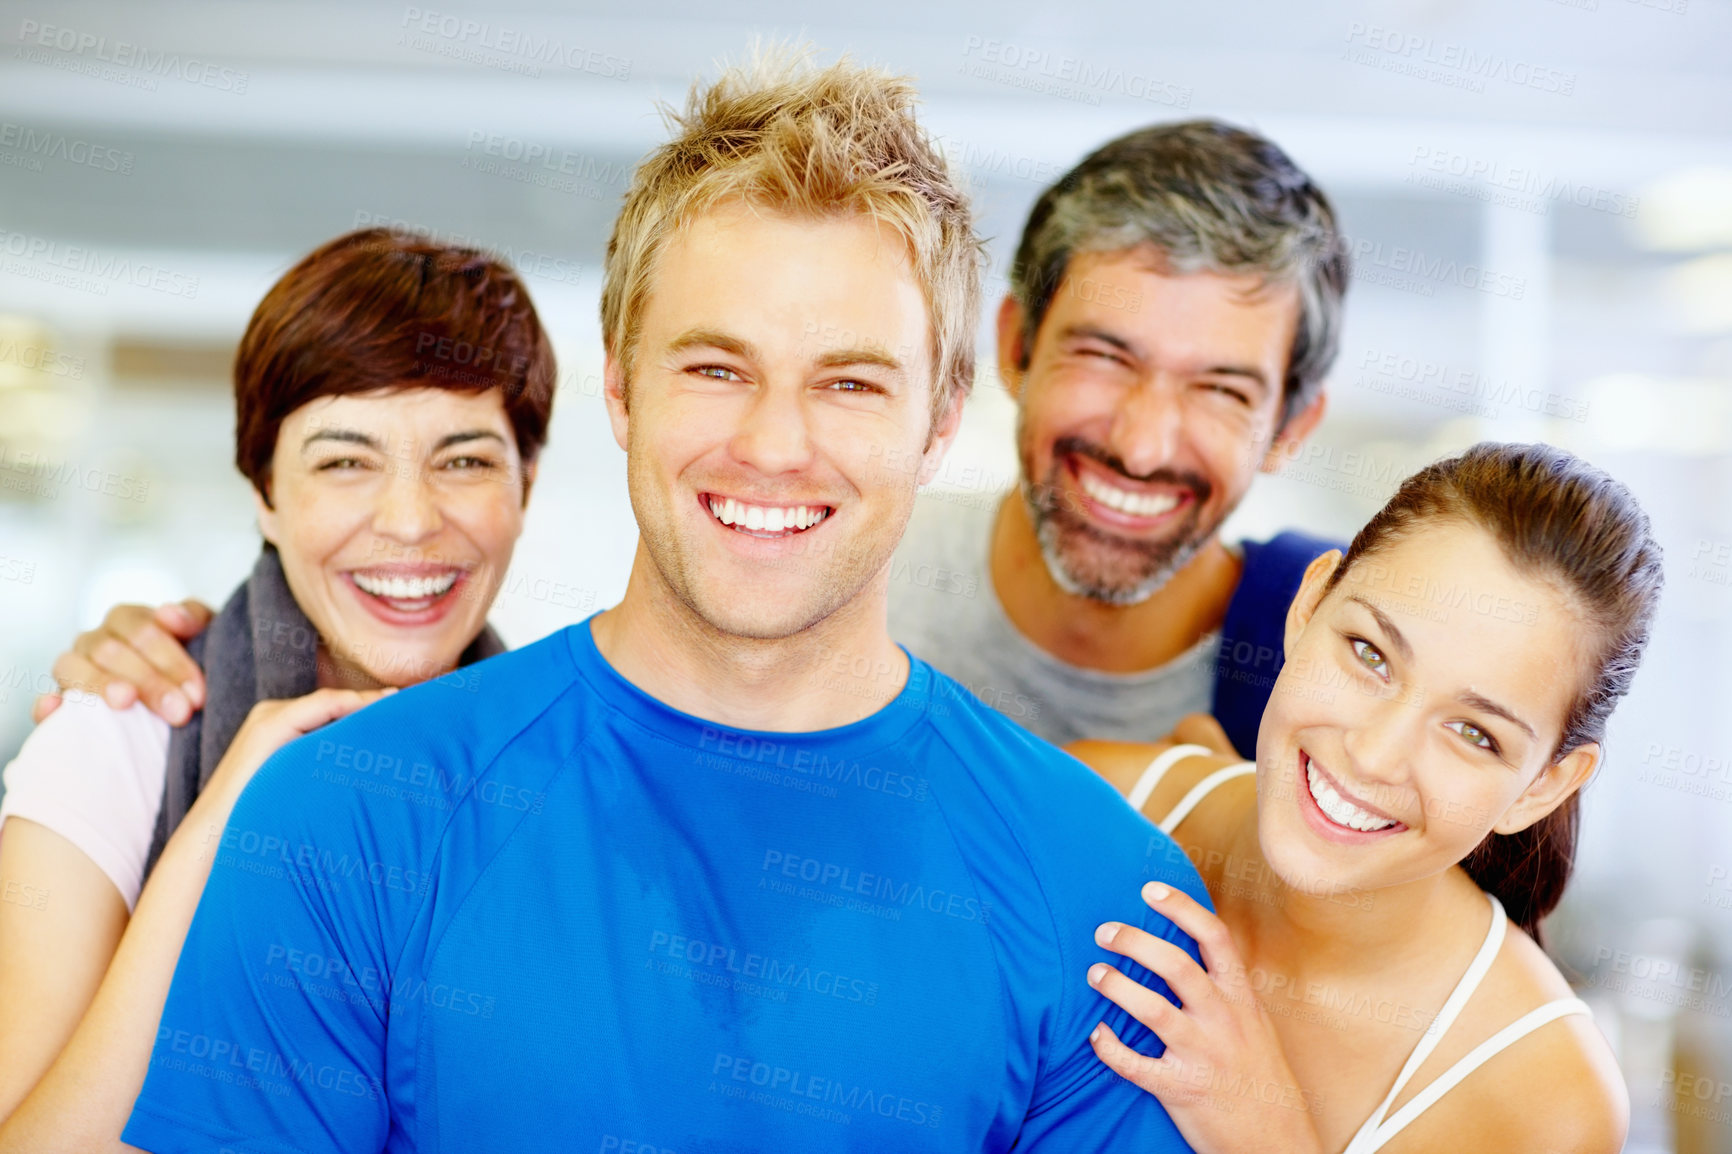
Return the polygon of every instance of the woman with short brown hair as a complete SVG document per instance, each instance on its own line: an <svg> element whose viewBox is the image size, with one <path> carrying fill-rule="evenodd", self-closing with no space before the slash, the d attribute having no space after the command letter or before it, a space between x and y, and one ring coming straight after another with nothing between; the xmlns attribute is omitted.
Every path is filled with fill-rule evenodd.
<svg viewBox="0 0 1732 1154"><path fill-rule="evenodd" d="M511 558L551 412L556 373L551 347L520 278L502 262L478 251L371 228L334 239L304 258L271 288L249 322L235 364L236 464L253 488L264 544L254 571L191 648L208 688L202 708L177 730L139 704L117 711L72 696L32 734L8 770L0 821L0 879L49 895L42 909L8 902L0 913L0 1151L115 1146L144 1076L173 968L214 859L239 868L293 868L292 858L251 861L243 839L217 841L235 799L262 761L285 743L397 688L444 676L504 649L484 620ZM455 692L480 675L466 672L451 678Z"/></svg>

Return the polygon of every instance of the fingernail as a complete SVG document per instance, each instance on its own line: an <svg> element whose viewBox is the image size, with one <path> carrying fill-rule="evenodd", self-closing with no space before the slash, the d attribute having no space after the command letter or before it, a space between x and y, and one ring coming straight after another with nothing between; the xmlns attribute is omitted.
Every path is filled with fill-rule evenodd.
<svg viewBox="0 0 1732 1154"><path fill-rule="evenodd" d="M185 696L187 700L194 708L201 707L203 703L202 688L197 682L190 680L181 684L181 691Z"/></svg>
<svg viewBox="0 0 1732 1154"><path fill-rule="evenodd" d="M171 690L163 696L162 701L163 708L171 724L178 725L184 723L190 715L190 708L185 697L177 691Z"/></svg>
<svg viewBox="0 0 1732 1154"><path fill-rule="evenodd" d="M1110 946L1120 929L1120 924L1110 922L1101 924L1097 929L1095 939L1098 945L1105 947Z"/></svg>
<svg viewBox="0 0 1732 1154"><path fill-rule="evenodd" d="M1144 886L1144 895L1148 901L1160 901L1171 895L1171 888L1163 883L1151 882Z"/></svg>
<svg viewBox="0 0 1732 1154"><path fill-rule="evenodd" d="M1100 1039L1102 1028L1098 1023L1089 1036L1089 1040L1092 1044Z"/></svg>
<svg viewBox="0 0 1732 1154"><path fill-rule="evenodd" d="M1109 969L1109 967L1103 963L1096 963L1088 970L1088 980L1091 986L1098 986L1104 979Z"/></svg>

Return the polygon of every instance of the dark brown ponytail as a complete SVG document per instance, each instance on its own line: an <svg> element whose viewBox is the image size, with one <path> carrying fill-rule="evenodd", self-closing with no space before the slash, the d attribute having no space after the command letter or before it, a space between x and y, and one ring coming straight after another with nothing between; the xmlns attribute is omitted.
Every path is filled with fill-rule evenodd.
<svg viewBox="0 0 1732 1154"><path fill-rule="evenodd" d="M1546 445L1480 443L1459 456L1432 464L1407 479L1385 507L1358 533L1330 581L1332 588L1357 561L1442 519L1466 522L1492 533L1516 570L1562 588L1597 640L1583 683L1567 715L1552 762L1579 746L1603 741L1607 718L1630 686L1648 637L1662 584L1661 551L1652 535L1648 518L1627 488L1598 468L1561 449ZM1574 794L1544 819L1513 835L1490 834L1461 864L1476 883L1501 901L1512 920L1537 938L1540 920L1557 905L1573 869L1579 824L1579 794Z"/></svg>

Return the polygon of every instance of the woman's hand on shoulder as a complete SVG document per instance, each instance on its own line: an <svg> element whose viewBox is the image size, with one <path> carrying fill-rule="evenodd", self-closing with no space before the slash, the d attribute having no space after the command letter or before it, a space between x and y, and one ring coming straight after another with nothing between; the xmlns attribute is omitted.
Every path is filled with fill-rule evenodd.
<svg viewBox="0 0 1732 1154"><path fill-rule="evenodd" d="M204 702L205 684L202 672L183 646L207 627L214 615L209 607L190 599L153 608L125 603L112 608L97 627L80 634L51 667L58 691L38 696L33 708L33 721L39 723L61 706L63 691L77 689L101 696L110 707L123 710L141 700L149 710L173 726L183 725Z"/></svg>
<svg viewBox="0 0 1732 1154"><path fill-rule="evenodd" d="M1148 905L1198 942L1204 966L1176 945L1127 923L1107 923L1096 932L1099 945L1129 958L1165 981L1177 1003L1102 962L1090 968L1089 984L1156 1034L1167 1047L1160 1058L1146 1056L1126 1046L1103 1021L1089 1037L1098 1058L1121 1076L1159 1098L1188 1144L1199 1154L1226 1154L1247 1150L1285 1154L1323 1154L1312 1115L1314 1101L1294 1077L1271 1022L1252 991L1243 964L1224 922L1183 892L1160 883L1149 883L1142 891Z"/></svg>
<svg viewBox="0 0 1732 1154"><path fill-rule="evenodd" d="M362 690L323 688L298 698L260 701L253 706L215 771L210 788L220 786L236 797L264 761L285 744L395 692L394 688Z"/></svg>

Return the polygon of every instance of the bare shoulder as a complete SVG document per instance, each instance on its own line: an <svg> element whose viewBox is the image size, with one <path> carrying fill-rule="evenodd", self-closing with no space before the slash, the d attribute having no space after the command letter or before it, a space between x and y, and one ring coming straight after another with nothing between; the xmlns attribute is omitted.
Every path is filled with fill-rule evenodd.
<svg viewBox="0 0 1732 1154"><path fill-rule="evenodd" d="M1157 756L1171 746L1172 742L1138 743L1084 740L1065 746L1066 750L1093 769L1123 795L1128 795ZM1238 764L1244 759L1225 755L1185 757L1170 767L1144 805L1142 812L1152 820L1157 820L1172 810L1189 790L1212 772L1225 766Z"/></svg>
<svg viewBox="0 0 1732 1154"><path fill-rule="evenodd" d="M1574 1013L1539 1028L1499 1056L1515 1054L1524 1078L1532 1079L1533 1099L1528 1105L1537 1137L1543 1134L1545 1144L1533 1147L1591 1154L1602 1151L1614 1154L1623 1148L1629 1120L1628 1090L1611 1046L1590 1015ZM1576 995L1551 959L1528 934L1511 925L1497 963L1515 996L1517 1012L1524 1014L1557 1000L1572 998ZM1525 1058L1519 1054L1522 1046L1528 1047Z"/></svg>
<svg viewBox="0 0 1732 1154"><path fill-rule="evenodd" d="M1080 740L1064 747L1066 751L1086 764L1123 794L1128 794L1144 770L1164 746L1156 744L1089 740Z"/></svg>
<svg viewBox="0 0 1732 1154"><path fill-rule="evenodd" d="M1628 1091L1612 1050L1591 1017L1575 1012L1548 1022L1492 1056L1438 1102L1387 1148L1390 1154L1472 1149L1493 1149L1540 1154L1615 1154L1623 1148L1629 1121ZM1454 1029L1462 1034L1440 1046L1436 1057L1451 1062L1507 1025L1543 1005L1574 996L1563 976L1529 936L1512 926L1469 1014L1465 1011ZM1414 1082L1416 1088L1441 1071L1427 1069Z"/></svg>

